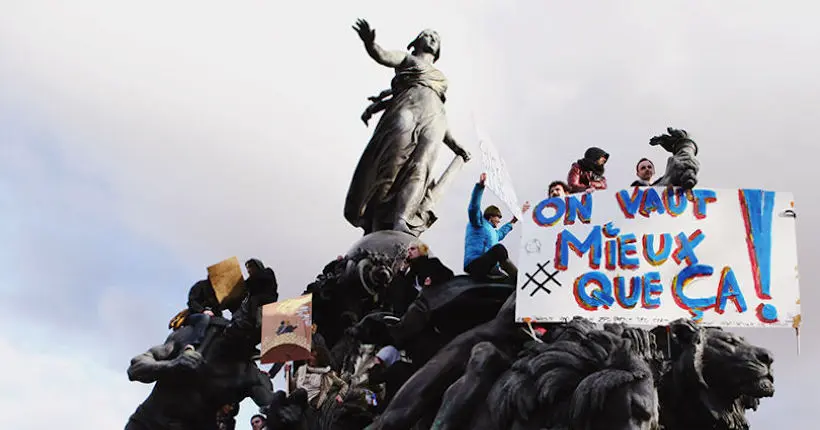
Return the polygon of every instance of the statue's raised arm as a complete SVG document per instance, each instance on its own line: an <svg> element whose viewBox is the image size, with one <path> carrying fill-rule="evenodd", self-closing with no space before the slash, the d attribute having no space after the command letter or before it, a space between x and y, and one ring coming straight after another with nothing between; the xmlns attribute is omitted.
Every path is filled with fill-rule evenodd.
<svg viewBox="0 0 820 430"><path fill-rule="evenodd" d="M698 152L698 147L685 130L676 129L669 127L666 134L653 137L650 141L650 145L655 146L659 145L673 155L668 158L665 172L663 176L652 185L663 186L670 185L683 187L687 189L695 188L698 181L697 177L700 165L696 157Z"/></svg>
<svg viewBox="0 0 820 430"><path fill-rule="evenodd" d="M376 62L384 66L394 68L398 67L404 60L407 56L407 52L401 51L389 51L384 49L375 42L375 29L372 29L367 21L363 19L358 19L353 28L357 33L364 44L367 52Z"/></svg>

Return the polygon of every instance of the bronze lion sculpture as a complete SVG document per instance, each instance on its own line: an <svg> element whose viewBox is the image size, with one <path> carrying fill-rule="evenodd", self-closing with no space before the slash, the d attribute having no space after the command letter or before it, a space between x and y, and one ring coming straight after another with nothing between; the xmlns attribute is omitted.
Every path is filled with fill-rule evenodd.
<svg viewBox="0 0 820 430"><path fill-rule="evenodd" d="M512 367L497 380L470 427L477 429L495 429L652 430L658 429L658 402L652 371L647 361L633 348L631 339L606 330L592 329L582 319L569 322L570 328L562 331L555 340L549 343L530 342Z"/></svg>
<svg viewBox="0 0 820 430"><path fill-rule="evenodd" d="M744 430L750 428L745 416L746 409L756 409L760 398L774 396L774 382L771 366L774 358L769 350L750 344L740 336L718 328L702 327L688 320L678 320L670 323L667 335L665 326L654 328L659 349L665 356L670 365L659 381L658 390L661 403L661 423L665 430L679 430L696 428L726 430Z"/></svg>

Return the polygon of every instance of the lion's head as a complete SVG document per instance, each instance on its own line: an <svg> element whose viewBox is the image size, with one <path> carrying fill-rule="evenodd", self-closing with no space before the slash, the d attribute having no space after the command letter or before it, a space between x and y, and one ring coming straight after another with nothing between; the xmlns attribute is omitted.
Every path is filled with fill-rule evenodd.
<svg viewBox="0 0 820 430"><path fill-rule="evenodd" d="M583 430L612 429L647 430L658 428L658 404L652 371L645 360L634 351L631 340L608 331L595 329L582 321L572 321L553 343L528 345L528 351L496 383L488 398L488 403L496 409L493 419L497 428L512 428L514 421L526 428L565 428Z"/></svg>
<svg viewBox="0 0 820 430"><path fill-rule="evenodd" d="M662 424L668 429L691 428L745 429L749 426L745 418L745 409L756 409L760 398L774 396L774 387L772 369L773 356L767 349L752 345L740 336L717 328L705 328L687 320L679 320L670 324L668 335L657 333L659 348L667 354L670 365L661 382Z"/></svg>
<svg viewBox="0 0 820 430"><path fill-rule="evenodd" d="M773 362L773 356L769 350L750 344L742 337L732 333L715 328L707 328L705 332L705 343L702 356L704 380L716 393L727 399L733 399L745 396L756 399L774 396L774 381L771 366Z"/></svg>

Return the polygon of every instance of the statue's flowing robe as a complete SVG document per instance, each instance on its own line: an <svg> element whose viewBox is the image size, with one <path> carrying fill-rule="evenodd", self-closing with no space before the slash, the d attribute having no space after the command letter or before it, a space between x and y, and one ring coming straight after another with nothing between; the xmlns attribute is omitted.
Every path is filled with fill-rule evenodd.
<svg viewBox="0 0 820 430"><path fill-rule="evenodd" d="M446 77L430 63L409 55L396 69L396 74L391 83L393 98L380 119L355 171L347 195L344 212L345 218L354 226L363 228L369 233L375 222L390 230L397 211L396 194L406 186L420 180L425 184L425 193L419 193L417 200L409 204L410 210L417 209L432 182L431 171L439 148L447 129L444 105L447 82ZM420 212L406 214L408 223L415 226L423 223Z"/></svg>

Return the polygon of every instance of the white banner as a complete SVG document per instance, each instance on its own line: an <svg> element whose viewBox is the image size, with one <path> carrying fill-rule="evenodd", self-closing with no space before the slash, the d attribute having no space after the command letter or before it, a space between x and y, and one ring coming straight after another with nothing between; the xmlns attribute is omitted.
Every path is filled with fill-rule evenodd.
<svg viewBox="0 0 820 430"><path fill-rule="evenodd" d="M485 186L493 192L498 198L504 202L513 215L521 219L521 206L518 201L511 179L504 162L497 150L487 136L479 131L476 126L476 132L479 138L479 145L482 156L482 162L487 177Z"/></svg>
<svg viewBox="0 0 820 430"><path fill-rule="evenodd" d="M679 318L693 318L705 325L742 327L791 326L800 313L794 204L792 194L757 190L724 190L665 188L630 188L599 191L543 200L533 207L532 215L522 220L523 228L519 267L516 321L559 322L581 316L600 323L611 322L651 325L664 324Z"/></svg>

